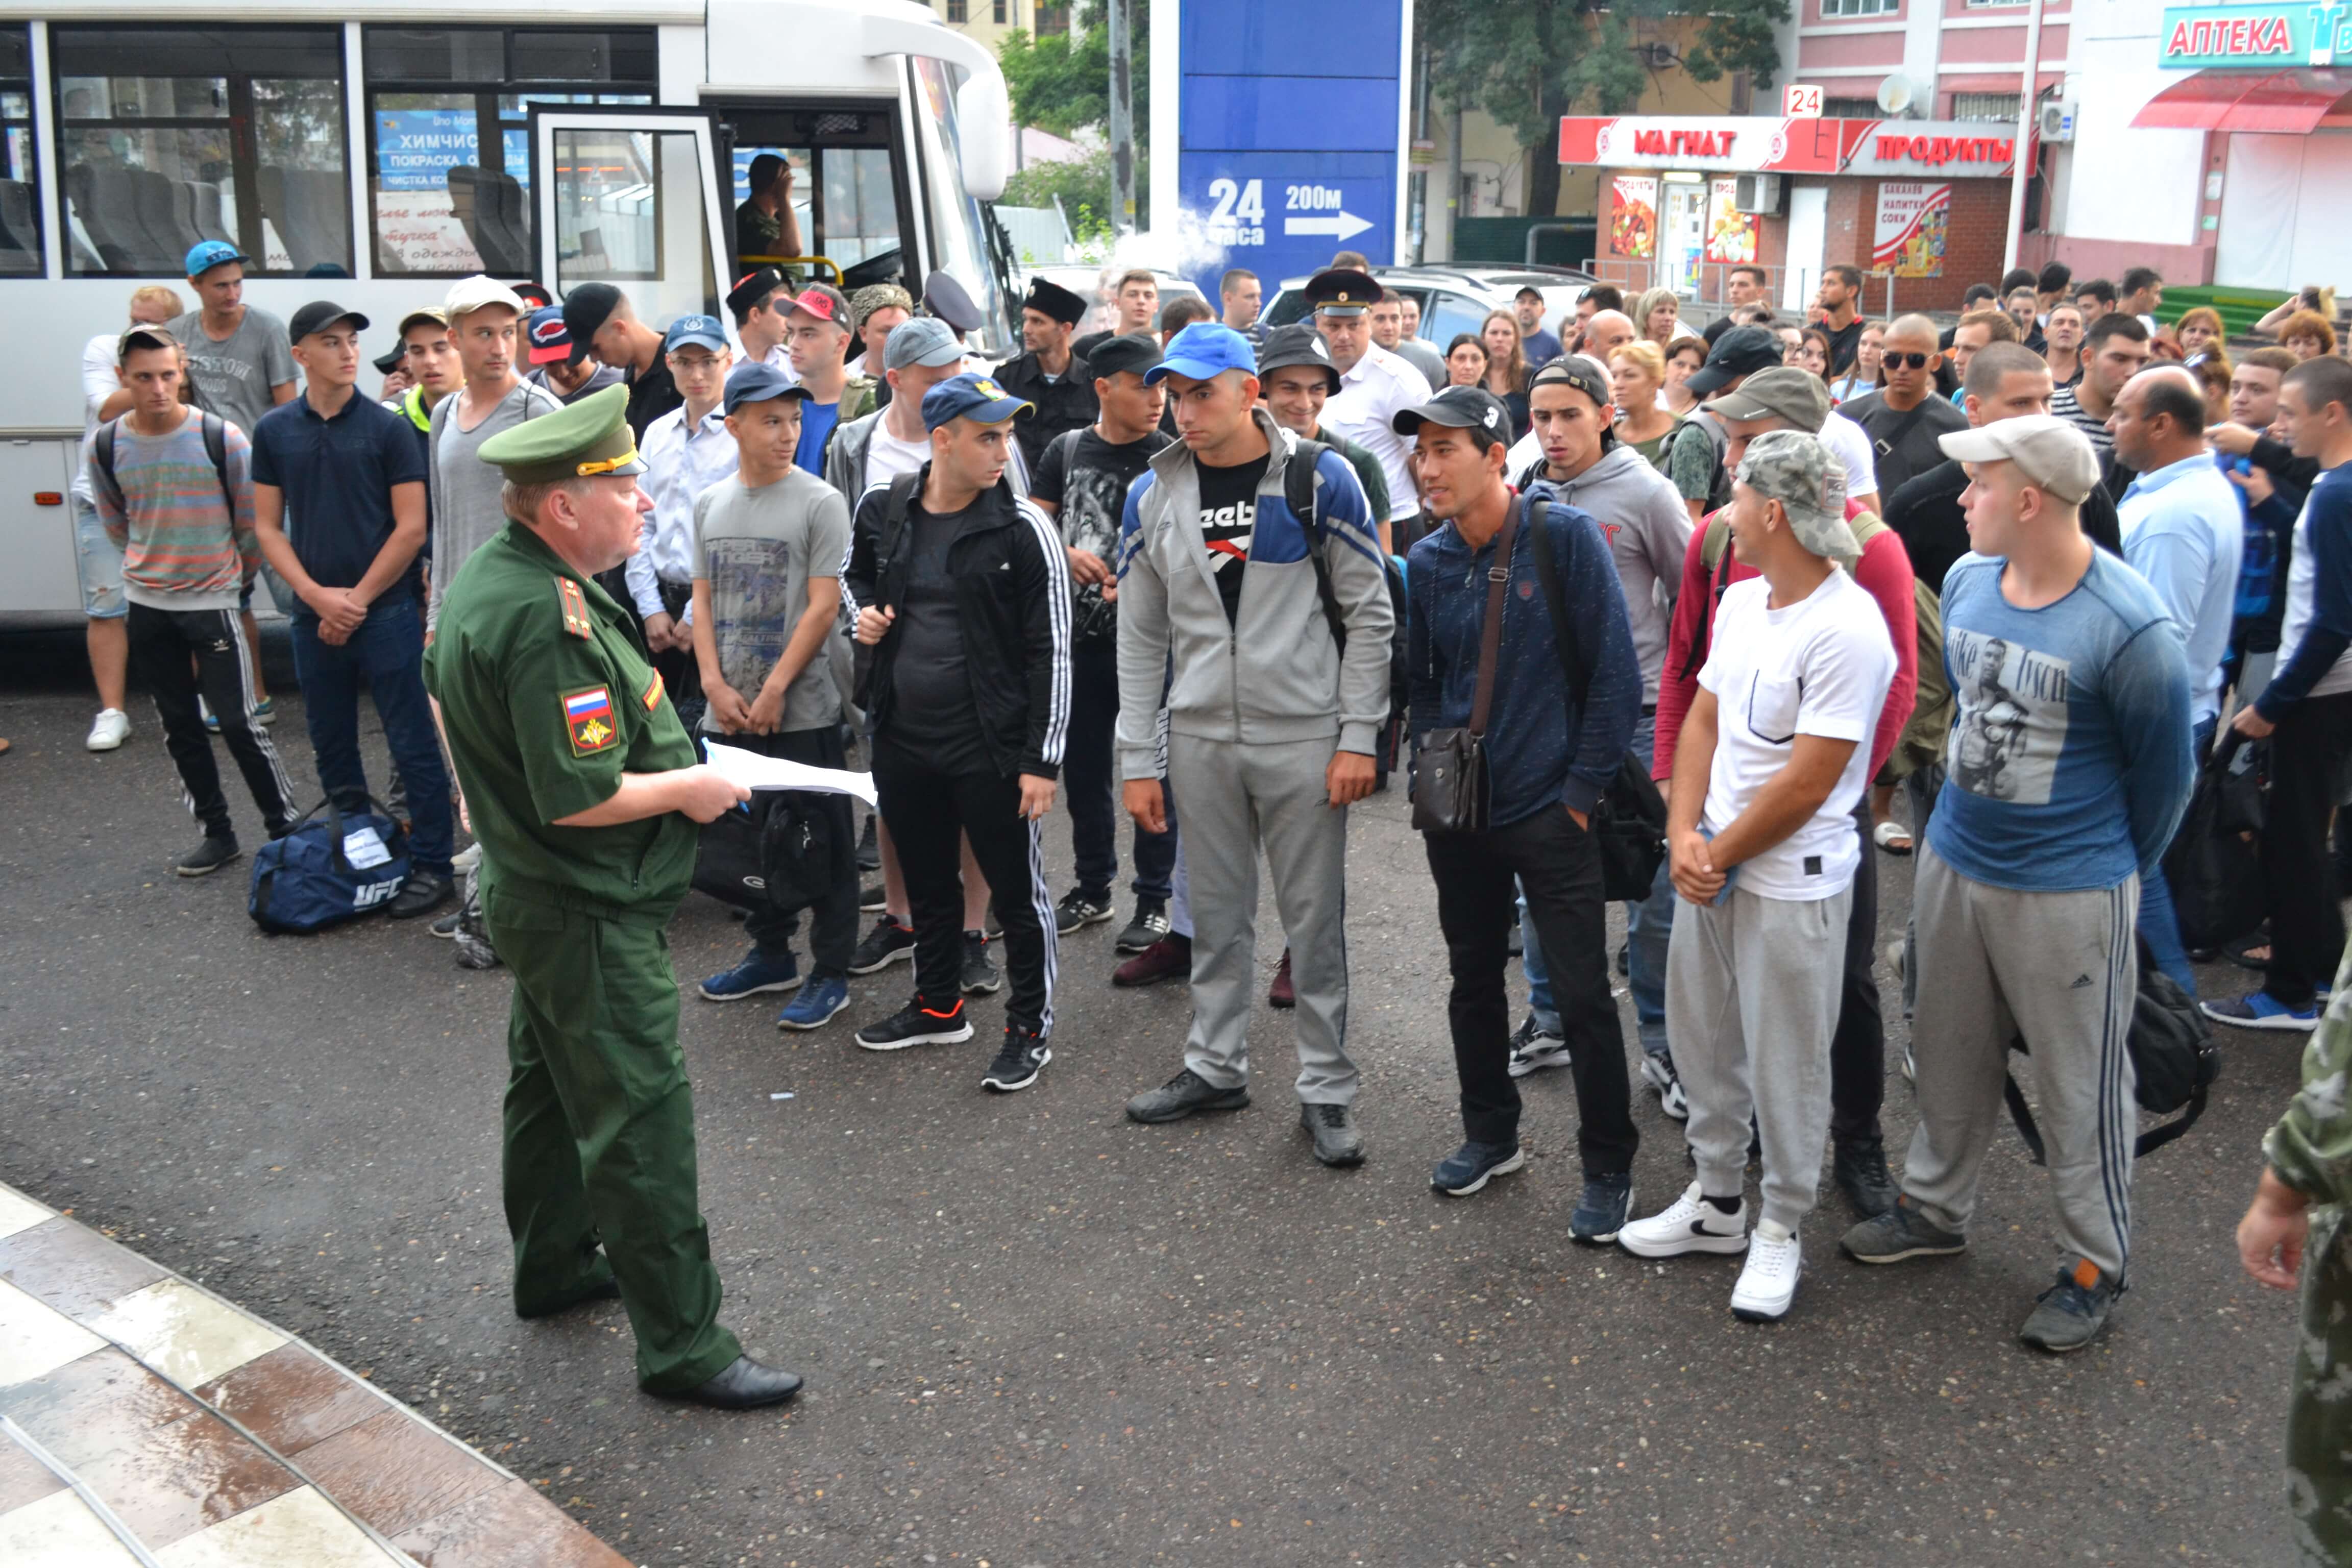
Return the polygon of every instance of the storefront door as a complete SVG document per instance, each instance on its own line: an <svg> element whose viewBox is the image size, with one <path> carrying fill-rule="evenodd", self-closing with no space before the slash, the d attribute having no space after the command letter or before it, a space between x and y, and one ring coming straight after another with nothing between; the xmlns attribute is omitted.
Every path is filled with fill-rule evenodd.
<svg viewBox="0 0 2352 1568"><path fill-rule="evenodd" d="M1707 187L1704 182L1684 180L1664 182L1664 210L1658 247L1659 261L1658 286L1671 288L1683 295L1695 297L1698 290L1698 272L1704 253Z"/></svg>
<svg viewBox="0 0 2352 1568"><path fill-rule="evenodd" d="M1827 187L1799 185L1790 190L1782 309L1802 312L1811 308L1822 275L1826 240Z"/></svg>

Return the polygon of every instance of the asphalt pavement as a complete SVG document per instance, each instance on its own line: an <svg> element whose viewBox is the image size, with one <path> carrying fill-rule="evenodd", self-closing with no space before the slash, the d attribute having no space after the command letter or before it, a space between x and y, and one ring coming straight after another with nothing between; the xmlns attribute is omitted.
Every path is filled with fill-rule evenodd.
<svg viewBox="0 0 2352 1568"><path fill-rule="evenodd" d="M2225 1071L2200 1127L2143 1164L2135 1185L2134 1287L2093 1349L2052 1360L2013 1336L2058 1264L2044 1176L2003 1130L1967 1255L1866 1269L1835 1252L1850 1216L1832 1186L1804 1231L1805 1284L1786 1322L1745 1326L1727 1312L1736 1259L1644 1263L1567 1238L1579 1178L1568 1073L1527 1081L1529 1167L1465 1201L1433 1194L1427 1172L1460 1138L1433 891L1400 794L1377 796L1349 825L1350 1026L1370 1160L1352 1173L1318 1168L1296 1124L1288 1018L1257 1011L1255 1103L1242 1113L1144 1129L1120 1105L1177 1068L1190 1010L1181 987L1112 991L1112 924L1063 943L1054 1062L1036 1089L1000 1098L980 1089L1003 998L982 1002L973 1042L875 1057L849 1035L905 1000L907 968L855 982L853 1008L819 1034L781 1035L771 998L719 1006L685 995L682 1039L698 1095L703 1201L731 1322L755 1352L808 1375L787 1414L721 1415L656 1403L635 1391L626 1321L611 1303L537 1323L513 1318L497 1159L509 980L455 968L449 944L377 919L311 937L264 937L244 914L246 868L186 882L168 864L194 837L150 705L134 695L128 746L93 757L79 634L0 632L0 1177L298 1333L513 1468L637 1562L665 1564L1740 1564L2286 1563L2281 1444L2293 1305L2242 1277L2231 1238L2260 1167L2259 1138L2294 1089L2301 1037L2224 1036ZM1688 1180L1678 1128L1637 1089L1637 1211L1661 1207ZM698 895L671 931L682 985L739 956L740 927ZM283 638L268 637L279 742L299 785L316 784ZM1897 988L1882 970L1889 1007L1887 1145L1897 1164L1913 1124ZM1882 946L1902 933L1910 862L1880 856ZM1260 973L1269 977L1281 943L1270 898L1260 918ZM1066 815L1047 830L1057 897L1069 862ZM223 753L247 849L260 827Z"/></svg>

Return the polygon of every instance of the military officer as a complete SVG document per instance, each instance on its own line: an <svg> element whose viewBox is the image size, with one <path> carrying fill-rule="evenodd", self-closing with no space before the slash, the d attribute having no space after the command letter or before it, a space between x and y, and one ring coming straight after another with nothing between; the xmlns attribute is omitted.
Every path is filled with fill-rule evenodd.
<svg viewBox="0 0 2352 1568"><path fill-rule="evenodd" d="M635 552L645 497L624 388L614 386L484 442L479 456L504 470L507 527L467 560L450 586L425 666L483 857L480 901L491 940L514 973L504 1115L503 1195L515 1248L514 1307L527 1318L617 1295L635 1328L638 1382L651 1394L730 1409L777 1404L796 1393L802 1379L752 1360L718 1319L721 1292L699 1209L691 1094L677 1039L677 990L664 931L690 883L698 828L749 796L697 758L629 615L593 581Z"/></svg>
<svg viewBox="0 0 2352 1568"><path fill-rule="evenodd" d="M1034 415L1016 423L1014 432L1027 471L1034 473L1050 441L1066 431L1093 424L1100 415L1091 369L1072 350L1072 333L1088 310L1080 296L1043 278L1034 279L1023 306L1022 327L1024 353L999 365L993 378L1010 396L1032 403Z"/></svg>

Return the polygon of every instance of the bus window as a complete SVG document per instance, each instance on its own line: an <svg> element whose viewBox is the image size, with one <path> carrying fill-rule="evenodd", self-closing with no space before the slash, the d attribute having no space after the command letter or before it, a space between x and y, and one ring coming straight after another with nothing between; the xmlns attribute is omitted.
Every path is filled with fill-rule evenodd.
<svg viewBox="0 0 2352 1568"><path fill-rule="evenodd" d="M687 313L716 313L719 296L714 250L718 229L707 200L712 189L709 124L599 115L593 122L566 124L580 112L542 110L537 126L551 183L541 210L552 215L552 271L544 278L562 296L587 280L621 284L642 321L658 326Z"/></svg>
<svg viewBox="0 0 2352 1568"><path fill-rule="evenodd" d="M345 154L341 36L337 28L142 26L53 28L68 274L182 277L186 251L206 238L226 240L249 255L248 272L262 275L351 276L352 255Z"/></svg>
<svg viewBox="0 0 2352 1568"><path fill-rule="evenodd" d="M732 223L739 274L751 268L742 257L776 254L777 239L766 237L757 214L746 213L751 164L770 153L785 158L793 169L792 198L800 230L802 254L825 257L843 271L845 287L853 289L869 283L903 280L899 154L895 148L890 117L883 113L848 109L779 110L727 106L719 111L730 135ZM794 268L831 282L824 268Z"/></svg>
<svg viewBox="0 0 2352 1568"><path fill-rule="evenodd" d="M0 276L38 276L43 269L38 205L35 198L37 178L34 158L28 32L24 27L0 28Z"/></svg>
<svg viewBox="0 0 2352 1568"><path fill-rule="evenodd" d="M658 81L654 29L583 30L483 27L428 28L369 26L363 36L370 129L371 224L378 272L388 275L455 277L483 271L508 277L530 277L533 270L528 118L530 104L635 105L651 103Z"/></svg>

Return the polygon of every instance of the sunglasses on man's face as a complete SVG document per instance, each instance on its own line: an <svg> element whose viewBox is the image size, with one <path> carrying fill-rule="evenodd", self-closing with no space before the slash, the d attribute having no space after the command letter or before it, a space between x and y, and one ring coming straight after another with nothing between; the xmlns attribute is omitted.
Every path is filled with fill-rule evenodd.
<svg viewBox="0 0 2352 1568"><path fill-rule="evenodd" d="M1888 352L1884 356L1884 363L1889 369L1897 368L1925 369L1933 356L1929 353Z"/></svg>

